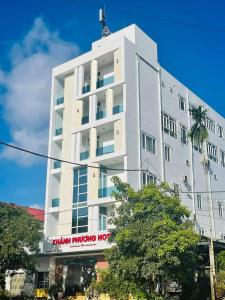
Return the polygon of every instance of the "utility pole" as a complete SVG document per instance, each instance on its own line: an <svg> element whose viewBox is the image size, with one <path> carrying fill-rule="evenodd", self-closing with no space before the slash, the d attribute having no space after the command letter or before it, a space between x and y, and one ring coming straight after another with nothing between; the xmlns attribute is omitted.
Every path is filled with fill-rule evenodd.
<svg viewBox="0 0 225 300"><path fill-rule="evenodd" d="M209 160L208 160L204 162L204 165L205 171L207 175L207 185L209 194L208 197L209 218L209 228L210 232L209 243L209 252L210 270L210 280L211 296L211 300L215 300L215 258L214 254L213 235L214 228L213 215L212 195L211 183L210 172L210 164ZM206 143L204 146L205 146L206 149Z"/></svg>

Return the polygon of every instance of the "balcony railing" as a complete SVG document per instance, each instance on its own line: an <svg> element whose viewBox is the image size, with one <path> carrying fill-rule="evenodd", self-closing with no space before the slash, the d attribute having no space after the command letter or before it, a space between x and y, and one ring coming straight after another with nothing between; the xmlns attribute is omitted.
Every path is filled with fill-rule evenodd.
<svg viewBox="0 0 225 300"><path fill-rule="evenodd" d="M60 105L64 103L64 97L59 97L61 98L57 98L56 101L56 105Z"/></svg>
<svg viewBox="0 0 225 300"><path fill-rule="evenodd" d="M114 151L114 145L109 145L107 146L101 147L96 149L96 156L99 156L111 153L115 152Z"/></svg>
<svg viewBox="0 0 225 300"><path fill-rule="evenodd" d="M108 187L99 189L98 192L98 198L110 197L113 191L116 191L116 189L113 185L113 187Z"/></svg>
<svg viewBox="0 0 225 300"><path fill-rule="evenodd" d="M62 128L58 128L56 129L55 130L55 136L57 136L62 135L63 129Z"/></svg>
<svg viewBox="0 0 225 300"><path fill-rule="evenodd" d="M61 168L61 161L54 161L53 168L56 169Z"/></svg>
<svg viewBox="0 0 225 300"><path fill-rule="evenodd" d="M121 103L120 105L114 106L113 109L113 115L116 114L123 112L123 106Z"/></svg>
<svg viewBox="0 0 225 300"><path fill-rule="evenodd" d="M100 111L99 110L96 114L96 120L98 120L102 119L106 117L106 111L104 110Z"/></svg>
<svg viewBox="0 0 225 300"><path fill-rule="evenodd" d="M59 206L60 199L59 198L56 198L52 199L52 206L51 204L52 208L56 207L60 207Z"/></svg>
<svg viewBox="0 0 225 300"><path fill-rule="evenodd" d="M102 87L113 83L114 81L114 76L111 76L100 80L98 80L96 84L97 88L101 88Z"/></svg>
<svg viewBox="0 0 225 300"><path fill-rule="evenodd" d="M82 118L82 125L89 123L89 116L85 116L83 117Z"/></svg>
<svg viewBox="0 0 225 300"><path fill-rule="evenodd" d="M83 86L82 89L82 94L84 94L90 92L90 85L86 85L88 86Z"/></svg>
<svg viewBox="0 0 225 300"><path fill-rule="evenodd" d="M81 152L80 155L80 160L84 160L89 158L89 151L83 151L85 152Z"/></svg>

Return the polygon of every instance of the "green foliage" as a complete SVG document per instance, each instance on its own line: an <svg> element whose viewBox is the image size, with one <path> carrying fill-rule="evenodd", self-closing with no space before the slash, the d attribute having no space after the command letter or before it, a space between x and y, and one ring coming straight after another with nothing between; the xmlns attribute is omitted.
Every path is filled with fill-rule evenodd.
<svg viewBox="0 0 225 300"><path fill-rule="evenodd" d="M190 110L194 123L191 128L188 135L193 143L194 142L197 144L202 145L208 138L208 131L206 125L207 114L207 110L202 107L204 106L200 105L197 108L193 107Z"/></svg>
<svg viewBox="0 0 225 300"><path fill-rule="evenodd" d="M5 290L0 288L0 299L2 300L6 300L10 299L10 295L8 291Z"/></svg>
<svg viewBox="0 0 225 300"><path fill-rule="evenodd" d="M39 249L39 242L41 238L40 230L42 225L38 220L36 220L29 215L25 209L4 204L0 204L0 218L1 222L0 233L0 271L1 285L4 289L4 278L6 270L17 270L21 268L28 271L33 271L35 263L35 253L37 253Z"/></svg>
<svg viewBox="0 0 225 300"><path fill-rule="evenodd" d="M217 275L216 278L215 287L217 298L218 299L223 299L224 296L225 298L225 270L222 270L224 271L220 271Z"/></svg>
<svg viewBox="0 0 225 300"><path fill-rule="evenodd" d="M216 272L217 270L215 286L216 294L218 298L219 299L223 299L221 298L225 297L225 251L221 251L216 257Z"/></svg>
<svg viewBox="0 0 225 300"><path fill-rule="evenodd" d="M117 212L111 221L112 226L110 240L112 247L105 251L106 258L109 263L110 269L103 275L101 283L96 285L103 291L107 292L117 299L119 295L123 295L124 299L131 293L134 298L139 299L158 299L154 298L165 294L161 287L156 297L155 291L159 284L168 279L175 281L182 287L183 299L195 299L194 296L196 263L198 258L196 251L199 236L194 232L193 225L189 218L191 214L185 207L181 205L180 200L169 193L169 188L167 184L162 184L161 186L151 185L147 186L136 192L127 184L122 183L119 178L114 177L113 182L117 189L118 193L113 193L117 200L121 200L121 205L117 208Z"/></svg>
<svg viewBox="0 0 225 300"><path fill-rule="evenodd" d="M225 251L221 251L216 257L216 263L217 271L219 272L223 270L224 272L225 270Z"/></svg>

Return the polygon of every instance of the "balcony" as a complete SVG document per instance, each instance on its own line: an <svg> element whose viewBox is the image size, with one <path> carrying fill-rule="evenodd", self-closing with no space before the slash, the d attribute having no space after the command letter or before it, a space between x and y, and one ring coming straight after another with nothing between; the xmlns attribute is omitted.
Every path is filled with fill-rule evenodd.
<svg viewBox="0 0 225 300"><path fill-rule="evenodd" d="M51 207L53 207L51 208L59 207L60 198L59 200L59 198L56 198L52 199Z"/></svg>
<svg viewBox="0 0 225 300"><path fill-rule="evenodd" d="M123 112L123 106L121 103L120 105L114 106L113 109L113 115Z"/></svg>
<svg viewBox="0 0 225 300"><path fill-rule="evenodd" d="M104 78L102 79L97 81L96 84L97 88L100 88L113 83L114 81L114 75L111 76L106 78Z"/></svg>
<svg viewBox="0 0 225 300"><path fill-rule="evenodd" d="M83 151L85 152L81 152L80 155L80 160L85 160L89 158L89 151Z"/></svg>
<svg viewBox="0 0 225 300"><path fill-rule="evenodd" d="M88 86L83 86L82 89L82 94L84 94L90 92L90 85L86 85Z"/></svg>
<svg viewBox="0 0 225 300"><path fill-rule="evenodd" d="M110 145L104 146L100 148L97 148L96 151L96 156L99 156L111 153L115 152L114 151L114 144Z"/></svg>
<svg viewBox="0 0 225 300"><path fill-rule="evenodd" d="M83 125L89 123L89 116L85 116L83 117L82 118L81 122L82 124Z"/></svg>
<svg viewBox="0 0 225 300"><path fill-rule="evenodd" d="M54 169L58 169L61 168L61 161L54 161L53 167Z"/></svg>
<svg viewBox="0 0 225 300"><path fill-rule="evenodd" d="M100 111L99 110L96 114L96 120L98 120L102 119L106 117L106 111L104 110Z"/></svg>
<svg viewBox="0 0 225 300"><path fill-rule="evenodd" d="M113 187L109 187L103 188L98 189L98 198L110 197L112 193L112 192L116 191L116 189L113 185Z"/></svg>
<svg viewBox="0 0 225 300"><path fill-rule="evenodd" d="M63 129L62 128L58 128L56 129L55 130L55 136L57 136L62 135Z"/></svg>
<svg viewBox="0 0 225 300"><path fill-rule="evenodd" d="M56 101L56 105L60 105L64 103L64 97L59 97L61 98L57 98Z"/></svg>

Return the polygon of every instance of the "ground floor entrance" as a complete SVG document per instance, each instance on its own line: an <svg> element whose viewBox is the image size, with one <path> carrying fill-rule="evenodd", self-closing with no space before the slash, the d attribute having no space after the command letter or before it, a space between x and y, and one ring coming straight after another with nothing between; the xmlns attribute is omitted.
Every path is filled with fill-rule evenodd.
<svg viewBox="0 0 225 300"><path fill-rule="evenodd" d="M60 285L61 285L64 292L64 296L68 296L83 295L87 289L90 285L92 281L97 279L97 269L102 269L107 267L107 263L102 255L94 256L80 256L74 255L74 256L55 258L55 282Z"/></svg>

